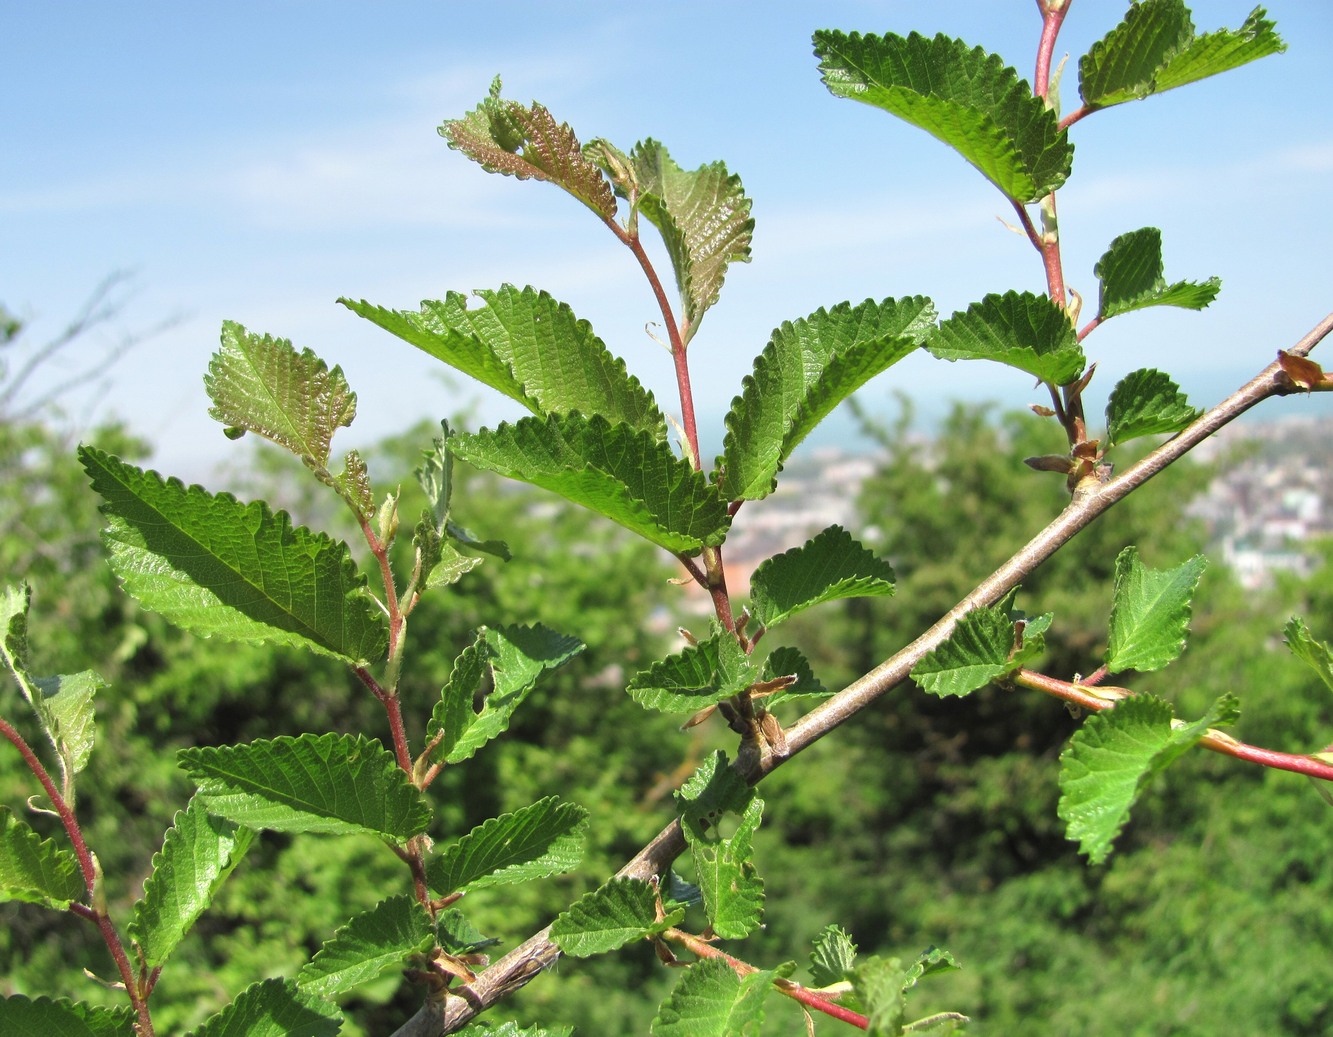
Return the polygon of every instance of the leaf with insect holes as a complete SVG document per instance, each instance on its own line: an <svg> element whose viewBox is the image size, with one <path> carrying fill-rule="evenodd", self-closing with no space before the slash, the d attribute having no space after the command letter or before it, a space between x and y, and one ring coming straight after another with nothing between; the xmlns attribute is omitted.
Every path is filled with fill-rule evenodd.
<svg viewBox="0 0 1333 1037"><path fill-rule="evenodd" d="M551 940L566 954L575 957L586 957L615 950L629 943L674 926L684 918L684 908L678 908L659 920L656 915L657 898L654 887L641 880L626 878L613 878L600 888L581 897L555 920L550 929Z"/></svg>
<svg viewBox="0 0 1333 1037"><path fill-rule="evenodd" d="M1165 279L1161 247L1161 232L1158 228L1148 227L1118 236L1093 268L1100 283L1098 314L1104 319L1147 307L1164 305L1196 310L1204 309L1216 298L1221 286L1220 278L1212 277L1203 283L1183 281L1168 285Z"/></svg>
<svg viewBox="0 0 1333 1037"><path fill-rule="evenodd" d="M1284 640L1291 652L1314 671L1328 688L1333 692L1333 651L1327 642L1318 641L1312 636L1303 620L1293 616L1283 628Z"/></svg>
<svg viewBox="0 0 1333 1037"><path fill-rule="evenodd" d="M285 512L273 513L263 501L244 505L228 494L216 494L137 468L95 448L81 447L78 454L111 523L102 536L111 554L110 563L126 590L147 608L194 634L252 643L272 643L305 648L354 663L382 657L387 645L387 622L345 544L303 527L294 527Z"/></svg>
<svg viewBox="0 0 1333 1037"><path fill-rule="evenodd" d="M344 298L339 300L346 307L439 360L517 401L537 415L568 413L599 414L612 423L623 423L650 433L655 439L666 440L666 422L652 395L603 344L586 321L579 320L570 308L545 292L506 285L499 289L474 292L482 304L469 309L468 296L450 291L443 301L423 301L420 311L395 311Z"/></svg>
<svg viewBox="0 0 1333 1037"><path fill-rule="evenodd" d="M17 994L0 998L0 1033L11 1035L40 1035L44 1037L133 1037L136 1033L134 1014L131 1008L102 1008L62 998L54 1000L46 997L31 998Z"/></svg>
<svg viewBox="0 0 1333 1037"><path fill-rule="evenodd" d="M634 699L646 708L667 712L693 713L706 706L729 698L742 692L757 678L759 667L745 652L730 632L722 630L711 637L654 663L647 669L636 674L628 683L627 690Z"/></svg>
<svg viewBox="0 0 1333 1037"><path fill-rule="evenodd" d="M428 880L432 891L445 895L469 891L496 885L530 881L571 870L581 861L588 814L583 808L553 796L487 821L448 845L438 848L428 864Z"/></svg>
<svg viewBox="0 0 1333 1037"><path fill-rule="evenodd" d="M1115 707L1088 717L1061 755L1059 816L1067 823L1067 837L1078 842L1091 863L1101 863L1109 854L1112 842L1127 821L1131 807L1149 782L1214 727L1234 723L1239 713L1235 698L1227 694L1218 699L1202 719L1186 724L1175 721L1171 705L1150 695L1139 695L1120 701Z"/></svg>
<svg viewBox="0 0 1333 1037"><path fill-rule="evenodd" d="M1262 6L1254 8L1239 30L1222 30L1197 36L1184 0L1141 0L1131 5L1124 19L1082 57L1079 63L1079 91L1087 107L1102 108L1147 96L1229 70L1286 49Z"/></svg>
<svg viewBox="0 0 1333 1037"><path fill-rule="evenodd" d="M1108 446L1116 445L1138 437L1179 432L1199 417L1202 411L1189 405L1185 396L1170 376L1153 369L1140 369L1125 376L1112 390L1106 409Z"/></svg>
<svg viewBox="0 0 1333 1037"><path fill-rule="evenodd" d="M834 524L803 545L768 559L756 569L751 579L752 614L763 627L770 628L804 609L829 601L848 598L891 595L894 591L894 574L888 563L877 558L841 527Z"/></svg>
<svg viewBox="0 0 1333 1037"><path fill-rule="evenodd" d="M500 97L501 82L498 75L493 81L487 98L463 117L445 122L438 129L450 147L462 153L488 171L518 178L547 181L565 190L607 221L616 215L616 202L610 185L596 165L584 156L580 143L568 123L558 123L546 108L535 102L528 107Z"/></svg>
<svg viewBox="0 0 1333 1037"><path fill-rule="evenodd" d="M319 736L310 733L234 745L183 748L176 752L179 764L199 787L198 795L209 812L253 828L287 832L343 833L370 832L400 843L425 830L430 820L430 810L420 792L397 765L393 754L372 738L331 733Z"/></svg>
<svg viewBox="0 0 1333 1037"><path fill-rule="evenodd" d="M191 1037L334 1037L340 1029L340 1015L336 1007L329 1002L300 990L293 981L274 978L254 983L192 1033Z"/></svg>
<svg viewBox="0 0 1333 1037"><path fill-rule="evenodd" d="M763 801L727 763L721 751L712 753L675 794L682 829L693 858L709 923L717 934L725 938L742 938L754 930L762 919L764 887L752 861L752 841L762 817ZM738 815L740 819L732 836L723 839L719 825L724 814Z"/></svg>
<svg viewBox="0 0 1333 1037"><path fill-rule="evenodd" d="M923 296L876 302L869 299L855 306L845 302L776 328L727 414L723 455L717 459L718 479L727 500L762 499L775 489L777 475L792 452L835 407L868 381L921 346L935 323L934 305Z"/></svg>
<svg viewBox="0 0 1333 1037"><path fill-rule="evenodd" d="M722 958L699 960L685 970L667 998L660 1006L651 1026L652 1037L746 1037L760 1033L765 1017L765 1004L778 979L786 979L794 970L794 963L786 963L773 970L756 970L741 976Z"/></svg>
<svg viewBox="0 0 1333 1037"><path fill-rule="evenodd" d="M685 460L676 456L665 442L623 424L610 424L604 417L571 414L543 419L527 418L473 435L454 435L449 444L455 455L475 466L547 489L606 517L674 553L696 554L704 547L721 544L731 521L727 507L714 486Z"/></svg>
<svg viewBox="0 0 1333 1037"><path fill-rule="evenodd" d="M836 96L856 100L882 109L926 131L954 149L1006 195L1018 203L1033 203L1063 184L1071 171L1073 147L1054 113L1001 57L942 35L929 39L915 33L905 37L889 34L882 36L819 30L813 36L824 84Z"/></svg>
<svg viewBox="0 0 1333 1037"><path fill-rule="evenodd" d="M993 294L944 320L925 345L933 355L946 360L992 360L1028 373L1042 381L1058 386L1076 382L1086 366L1085 357L1067 313L1045 296L1011 291L1002 295Z"/></svg>
<svg viewBox="0 0 1333 1037"><path fill-rule="evenodd" d="M433 925L424 908L410 894L401 894L384 900L340 927L296 976L296 986L303 993L328 999L375 979L389 968L400 967L408 955L428 950L434 943Z"/></svg>
<svg viewBox="0 0 1333 1037"><path fill-rule="evenodd" d="M143 899L136 904L129 932L142 951L146 964L153 968L162 965L194 923L209 905L218 890L248 850L254 832L209 813L200 797L193 797L184 811L178 811L164 838L162 849L153 856L151 873L145 882Z"/></svg>
<svg viewBox="0 0 1333 1037"><path fill-rule="evenodd" d="M708 163L694 170L684 170L671 158L664 145L650 138L636 144L628 157L637 190L637 209L660 231L680 289L686 341L693 337L705 312L717 302L728 266L733 262L749 262L754 221L750 214L751 200L745 196L739 177L729 173L722 162Z"/></svg>
<svg viewBox="0 0 1333 1037"><path fill-rule="evenodd" d="M1135 546L1124 549L1116 559L1112 610L1105 663L1111 674L1131 669L1146 672L1162 668L1182 654L1191 614L1192 598L1207 564L1206 558L1197 555L1174 569L1152 571L1141 564Z"/></svg>
<svg viewBox="0 0 1333 1037"><path fill-rule="evenodd" d="M71 903L81 901L87 890L76 858L73 853L58 846L53 839L44 839L25 822L14 815L9 806L0 806L0 901L23 901L63 910Z"/></svg>
<svg viewBox="0 0 1333 1037"><path fill-rule="evenodd" d="M298 353L288 340L252 334L237 322L223 322L220 348L211 358L204 384L213 404L208 414L230 429L252 431L291 451L310 467L321 471L327 466L331 439L337 428L350 426L356 414L356 399L339 366L331 369L308 348Z"/></svg>

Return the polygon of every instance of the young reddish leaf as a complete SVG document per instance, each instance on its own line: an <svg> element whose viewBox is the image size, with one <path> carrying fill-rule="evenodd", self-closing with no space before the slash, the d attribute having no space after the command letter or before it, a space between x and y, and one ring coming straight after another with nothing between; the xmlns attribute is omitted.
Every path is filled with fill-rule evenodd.
<svg viewBox="0 0 1333 1037"><path fill-rule="evenodd" d="M1068 314L1045 296L1011 291L1002 295L991 294L942 322L925 346L935 356L949 360L991 360L1016 368L1052 385L1067 385L1077 380L1086 368L1085 358Z"/></svg>
<svg viewBox="0 0 1333 1037"><path fill-rule="evenodd" d="M1161 668L1178 657L1183 650L1191 614L1192 598L1207 563L1203 556L1197 556L1171 570L1149 570L1139 561L1137 549L1131 546L1124 549L1116 559L1113 603L1105 662L1110 673L1117 673L1131 669L1147 672Z"/></svg>
<svg viewBox="0 0 1333 1037"><path fill-rule="evenodd" d="M356 399L339 366L331 369L308 348L297 354L290 341L251 334L241 325L227 320L222 326L221 347L211 358L204 383L213 404L208 414L230 429L250 430L286 448L313 469L323 472L328 463L331 438L338 427L350 426L356 414Z"/></svg>
<svg viewBox="0 0 1333 1037"><path fill-rule="evenodd" d="M1306 357L1296 355L1285 350L1278 350L1278 363L1282 371L1294 385L1308 390L1326 383L1327 377L1319 364Z"/></svg>
<svg viewBox="0 0 1333 1037"><path fill-rule="evenodd" d="M616 213L616 202L610 185L595 164L584 156L580 143L568 124L558 123L546 108L535 102L529 107L500 97L501 81L496 76L487 98L462 118L447 121L438 128L452 149L458 150L488 171L525 179L546 180L564 189L604 219L613 219Z"/></svg>
<svg viewBox="0 0 1333 1037"><path fill-rule="evenodd" d="M1080 93L1086 105L1093 108L1102 108L1144 97L1229 70L1287 48L1262 7L1255 7L1239 30L1222 30L1198 36L1183 0L1139 0L1131 5L1123 21L1092 47L1079 63Z"/></svg>
<svg viewBox="0 0 1333 1037"><path fill-rule="evenodd" d="M1073 147L1053 112L1000 57L940 35L931 40L915 33L905 37L890 34L881 36L820 30L813 37L824 83L833 94L876 106L922 129L956 150L1006 195L1018 203L1033 203L1063 184L1071 170Z"/></svg>

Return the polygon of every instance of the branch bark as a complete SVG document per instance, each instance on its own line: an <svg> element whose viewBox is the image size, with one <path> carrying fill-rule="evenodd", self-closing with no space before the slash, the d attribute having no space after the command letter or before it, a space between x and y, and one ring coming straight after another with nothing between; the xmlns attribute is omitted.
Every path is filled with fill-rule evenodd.
<svg viewBox="0 0 1333 1037"><path fill-rule="evenodd" d="M1253 379L1118 477L1079 492L1061 514L912 643L811 711L786 731L786 753L762 756L744 776L753 784L903 682L917 663L949 637L960 618L975 608L993 605L1096 518L1199 444L1263 400L1297 392L1276 360ZM401 1028L393 1037L443 1037L524 985L555 962L560 950L549 940L549 925L486 969L476 981L452 992L442 1004L429 1003ZM616 875L647 880L664 872L686 847L679 824L673 820ZM1333 330L1332 312L1287 352L1304 357Z"/></svg>

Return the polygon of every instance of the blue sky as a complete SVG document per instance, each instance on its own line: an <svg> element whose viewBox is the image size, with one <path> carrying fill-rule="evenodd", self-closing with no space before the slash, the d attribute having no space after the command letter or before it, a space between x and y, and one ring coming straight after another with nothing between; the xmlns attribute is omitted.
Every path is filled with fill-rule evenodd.
<svg viewBox="0 0 1333 1037"><path fill-rule="evenodd" d="M945 315L988 292L1043 287L1034 252L999 222L1013 215L984 179L935 140L866 106L836 100L821 86L808 41L813 28L950 34L998 52L1028 77L1040 22L1032 0L740 2L264 2L219 4L77 2L0 4L7 55L0 76L7 145L0 157L0 300L29 321L34 342L53 335L108 272L133 270L135 287L110 334L178 322L136 349L103 381L66 401L76 425L116 411L158 445L156 464L192 479L237 450L208 417L202 377L224 318L291 340L342 366L361 399L356 426L334 443L344 448L480 404L487 423L516 412L333 303L342 294L402 309L453 290L533 283L572 305L672 409L677 404L666 355L643 332L656 313L631 258L581 206L550 186L487 175L445 146L435 127L473 107L498 72L510 98L541 101L585 138L603 136L623 147L653 135L686 167L721 158L743 179L756 217L753 263L735 266L690 351L708 456L720 443L720 418L774 325L846 299L928 294ZM1060 201L1068 281L1094 298L1093 264L1116 234L1148 225L1163 228L1167 279L1223 278L1222 297L1204 314L1157 310L1113 320L1086 343L1101 365L1090 395L1099 401L1124 372L1152 364L1173 374L1197 404L1212 403L1297 338L1333 305L1327 243L1333 239L1333 114L1328 103L1333 10L1328 4L1279 0L1267 5L1290 49L1226 76L1098 114L1075 127L1075 172ZM901 388L930 413L950 398L1037 400L1025 375L988 364L948 364L919 356L892 369L862 394L874 406ZM1072 64L1124 11L1115 0L1075 0L1060 43ZM1241 24L1250 0L1211 0L1193 5L1200 31ZM1067 108L1077 97L1072 66L1063 91Z"/></svg>

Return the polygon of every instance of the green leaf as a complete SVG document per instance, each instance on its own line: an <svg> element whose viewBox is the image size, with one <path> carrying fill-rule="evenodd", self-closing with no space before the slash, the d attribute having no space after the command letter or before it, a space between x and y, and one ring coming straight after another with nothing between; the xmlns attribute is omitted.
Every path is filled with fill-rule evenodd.
<svg viewBox="0 0 1333 1037"><path fill-rule="evenodd" d="M366 462L356 450L347 452L344 458L344 471L333 478L332 486L353 509L356 515L367 520L376 512L374 494Z"/></svg>
<svg viewBox="0 0 1333 1037"><path fill-rule="evenodd" d="M1002 295L993 294L944 320L925 346L934 355L946 360L975 359L991 360L1016 368L1052 385L1064 385L1077 381L1087 364L1068 314L1045 296L1011 291Z"/></svg>
<svg viewBox="0 0 1333 1037"><path fill-rule="evenodd" d="M796 678L795 683L789 687L764 698L764 706L769 709L778 704L789 700L828 696L830 692L815 676L806 657L797 649L789 646L782 646L773 650L765 660L758 681L771 681L779 677L792 676Z"/></svg>
<svg viewBox="0 0 1333 1037"><path fill-rule="evenodd" d="M755 619L765 628L770 628L804 609L829 601L847 598L892 595L894 574L888 563L878 559L840 526L834 524L803 545L766 560L755 571L751 579L752 610Z"/></svg>
<svg viewBox="0 0 1333 1037"><path fill-rule="evenodd" d="M425 909L408 894L402 894L382 901L373 908L356 916L339 929L297 976L296 985L301 992L324 998L330 998L376 978L386 970L401 965L406 956L429 949L434 943L433 925Z"/></svg>
<svg viewBox="0 0 1333 1037"><path fill-rule="evenodd" d="M54 1000L44 997L32 999L22 995L13 995L0 999L0 1033L17 1037L31 1035L43 1037L134 1037L134 1013L128 1008L102 1008L62 998Z"/></svg>
<svg viewBox="0 0 1333 1037"><path fill-rule="evenodd" d="M1255 7L1239 30L1222 30L1197 37L1189 12L1181 0L1140 0L1131 6L1124 20L1095 44L1079 63L1080 93L1087 107L1104 108L1192 82L1285 50L1285 46L1262 7Z"/></svg>
<svg viewBox="0 0 1333 1037"><path fill-rule="evenodd" d="M1003 606L975 608L959 619L948 639L919 662L910 675L925 691L941 697L966 695L1015 670L1018 666L1012 658L1015 640L1014 621Z"/></svg>
<svg viewBox="0 0 1333 1037"><path fill-rule="evenodd" d="M880 36L821 30L813 35L824 83L835 96L853 99L882 109L922 129L956 150L1009 198L1021 203L1034 202L1064 184L1072 165L1073 147L1054 113L1000 57L940 35L931 40L914 33L906 38L892 34Z"/></svg>
<svg viewBox="0 0 1333 1037"><path fill-rule="evenodd" d="M1185 396L1170 376L1153 369L1140 369L1125 376L1113 389L1106 408L1108 446L1119 444L1138 437L1179 432L1199 417L1202 411L1189 405Z"/></svg>
<svg viewBox="0 0 1333 1037"><path fill-rule="evenodd" d="M810 969L812 985L818 988L824 988L843 981L854 966L858 947L848 933L838 925L829 925L814 938Z"/></svg>
<svg viewBox="0 0 1333 1037"><path fill-rule="evenodd" d="M436 927L436 936L442 949L448 953L458 955L472 953L500 942L498 939L488 939L468 921L462 912L456 908L450 908L440 914Z"/></svg>
<svg viewBox="0 0 1333 1037"><path fill-rule="evenodd" d="M462 118L446 121L438 129L451 148L459 151L491 172L554 183L582 202L605 220L612 220L616 213L616 202L610 186L596 165L583 155L580 143L568 124L558 123L545 107L536 103L526 107L500 96L501 83L498 75L493 82L488 97Z"/></svg>
<svg viewBox="0 0 1333 1037"><path fill-rule="evenodd" d="M664 712L694 712L708 705L731 697L745 690L757 677L760 668L745 653L731 633L723 629L709 638L655 663L632 678L627 686L628 693L644 707Z"/></svg>
<svg viewBox="0 0 1333 1037"><path fill-rule="evenodd" d="M1212 277L1202 283L1182 281L1169 285L1165 281L1160 229L1149 227L1118 236L1094 267L1094 272L1100 281L1099 316L1105 319L1145 307L1165 305L1195 310L1206 308L1216 297L1221 287L1220 278Z"/></svg>
<svg viewBox="0 0 1333 1037"><path fill-rule="evenodd" d="M628 528L640 536L672 552L691 554L723 542L730 522L726 504L703 474L694 470L687 461L675 456L667 444L624 424L611 425L602 417L571 414L543 419L528 418L474 435L456 435L450 442L455 455L476 466L553 491Z"/></svg>
<svg viewBox="0 0 1333 1037"><path fill-rule="evenodd" d="M320 736L304 734L229 746L183 748L176 753L181 766L199 786L199 796L209 811L245 826L276 831L337 833L370 832L401 842L425 830L430 820L429 807L390 753L377 741L365 737L330 733Z"/></svg>
<svg viewBox="0 0 1333 1037"><path fill-rule="evenodd" d="M573 1027L549 1027L541 1025L520 1028L516 1022L506 1021L494 1026L487 1023L474 1024L454 1032L454 1037L570 1037L574 1032Z"/></svg>
<svg viewBox="0 0 1333 1037"><path fill-rule="evenodd" d="M1292 617L1284 627L1285 642L1292 653L1299 659L1307 664L1320 678L1329 689L1333 691L1333 652L1328 643L1316 640L1310 633L1303 620L1298 617Z"/></svg>
<svg viewBox="0 0 1333 1037"><path fill-rule="evenodd" d="M656 894L654 888L641 880L626 878L614 878L600 888L581 897L554 921L550 930L550 937L563 953L575 957L587 957L617 949L631 942L672 927L684 917L684 908L678 908L659 921L656 917Z"/></svg>
<svg viewBox="0 0 1333 1037"><path fill-rule="evenodd" d="M431 448L423 453L422 465L413 471L429 503L429 514L433 520L435 530L440 533L444 531L449 517L453 483L453 457L447 446L451 431L447 420L441 420L442 436L433 438Z"/></svg>
<svg viewBox="0 0 1333 1037"><path fill-rule="evenodd" d="M699 960L686 970L667 999L660 1007L651 1027L652 1037L750 1037L759 1033L764 1021L764 1004L776 978L784 978L793 971L790 964L771 970L759 970L741 977L721 958Z"/></svg>
<svg viewBox="0 0 1333 1037"><path fill-rule="evenodd" d="M1114 839L1128 819L1130 808L1149 781L1199 740L1210 727L1232 723L1238 715L1235 698L1227 695L1217 700L1206 716L1192 724L1177 724L1170 704L1146 694L1123 700L1113 707L1088 718L1061 755L1059 816L1066 822L1068 839L1080 841L1080 849L1094 865L1106 859Z"/></svg>
<svg viewBox="0 0 1333 1037"><path fill-rule="evenodd" d="M0 806L0 901L23 901L63 910L71 903L81 901L87 891L74 853L60 847L51 839L43 840L39 834L14 814L8 806Z"/></svg>
<svg viewBox="0 0 1333 1037"><path fill-rule="evenodd" d="M779 471L794 449L838 404L867 381L920 347L934 326L935 312L929 299L916 297L878 302L866 300L855 307L845 302L776 328L727 414L723 456L718 459L719 481L727 500L760 499L772 492Z"/></svg>
<svg viewBox="0 0 1333 1037"><path fill-rule="evenodd" d="M80 446L79 456L111 522L103 537L111 553L111 565L128 590L140 603L194 634L255 643L273 643L303 647L352 662L364 662L382 656L387 648L387 626L382 610L371 597L346 545L303 527L293 527L285 512L272 513L263 501L243 505L228 493L214 495L135 467L97 449Z"/></svg>
<svg viewBox="0 0 1333 1037"><path fill-rule="evenodd" d="M715 751L675 794L684 835L692 853L708 919L714 931L723 938L742 938L754 930L762 920L763 886L751 860L753 836L762 819L763 801L726 762L724 754ZM724 812L739 815L740 823L730 838L722 838L719 823Z"/></svg>
<svg viewBox="0 0 1333 1037"><path fill-rule="evenodd" d="M509 284L495 290L475 292L482 305L469 310L467 296L451 291L443 301L423 301L420 311L394 311L340 298L343 305L434 357L514 399L539 416L576 411L586 414L599 414L612 423L623 423L650 433L654 439L666 440L666 424L652 394L627 372L624 361L610 353L586 321L579 320L567 305L530 287L521 290Z"/></svg>
<svg viewBox="0 0 1333 1037"><path fill-rule="evenodd" d="M1183 652L1191 611L1192 598L1207 563L1203 556L1196 556L1174 569L1152 570L1142 566L1135 547L1127 547L1117 556L1106 664L1111 674L1133 669L1144 672L1159 669L1171 662Z"/></svg>
<svg viewBox="0 0 1333 1037"><path fill-rule="evenodd" d="M0 655L41 724L58 757L67 797L73 797L72 778L85 767L95 744L95 714L92 700L96 692L105 686L104 680L94 671L44 678L35 677L27 670L27 615L31 599L31 588L26 583L7 586L0 601Z"/></svg>
<svg viewBox="0 0 1333 1037"><path fill-rule="evenodd" d="M451 763L462 762L507 728L511 717L544 672L560 666L586 647L577 638L561 635L539 624L532 626L507 626L480 630L476 641L459 656L428 724L427 736L433 743L438 733L441 737L431 750L430 760ZM473 701L488 667L493 685L479 712L473 710Z"/></svg>
<svg viewBox="0 0 1333 1037"><path fill-rule="evenodd" d="M681 292L682 311L685 318L684 337L689 342L705 313L718 299L728 265L734 261L749 262L754 221L750 214L751 200L745 197L739 176L729 174L723 162L708 163L692 171L681 169L659 142L649 139L636 144L629 157L638 193L635 207L660 230Z"/></svg>
<svg viewBox="0 0 1333 1037"><path fill-rule="evenodd" d="M340 1030L340 1020L336 1007L321 999L301 992L292 981L274 978L252 984L224 1009L210 1018L197 1030L193 1032L193 1037L333 1037Z"/></svg>
<svg viewBox="0 0 1333 1037"><path fill-rule="evenodd" d="M552 796L510 813L488 820L461 838L437 851L428 864L428 878L431 889L440 894L460 893L496 885L524 882L571 870L581 861L588 814L583 808Z"/></svg>
<svg viewBox="0 0 1333 1037"><path fill-rule="evenodd" d="M223 321L220 348L210 360L204 384L213 404L208 414L229 428L255 432L292 452L311 468L322 472L327 466L332 436L339 427L350 426L356 414L356 399L339 366L331 369L308 348L298 354L289 340L253 335L237 322Z"/></svg>
<svg viewBox="0 0 1333 1037"><path fill-rule="evenodd" d="M136 904L129 932L141 950L150 969L162 965L190 928L211 902L217 891L245 854L253 838L253 832L209 813L203 801L195 796L184 811L177 812L160 851L153 856L151 873L145 883L143 899Z"/></svg>

